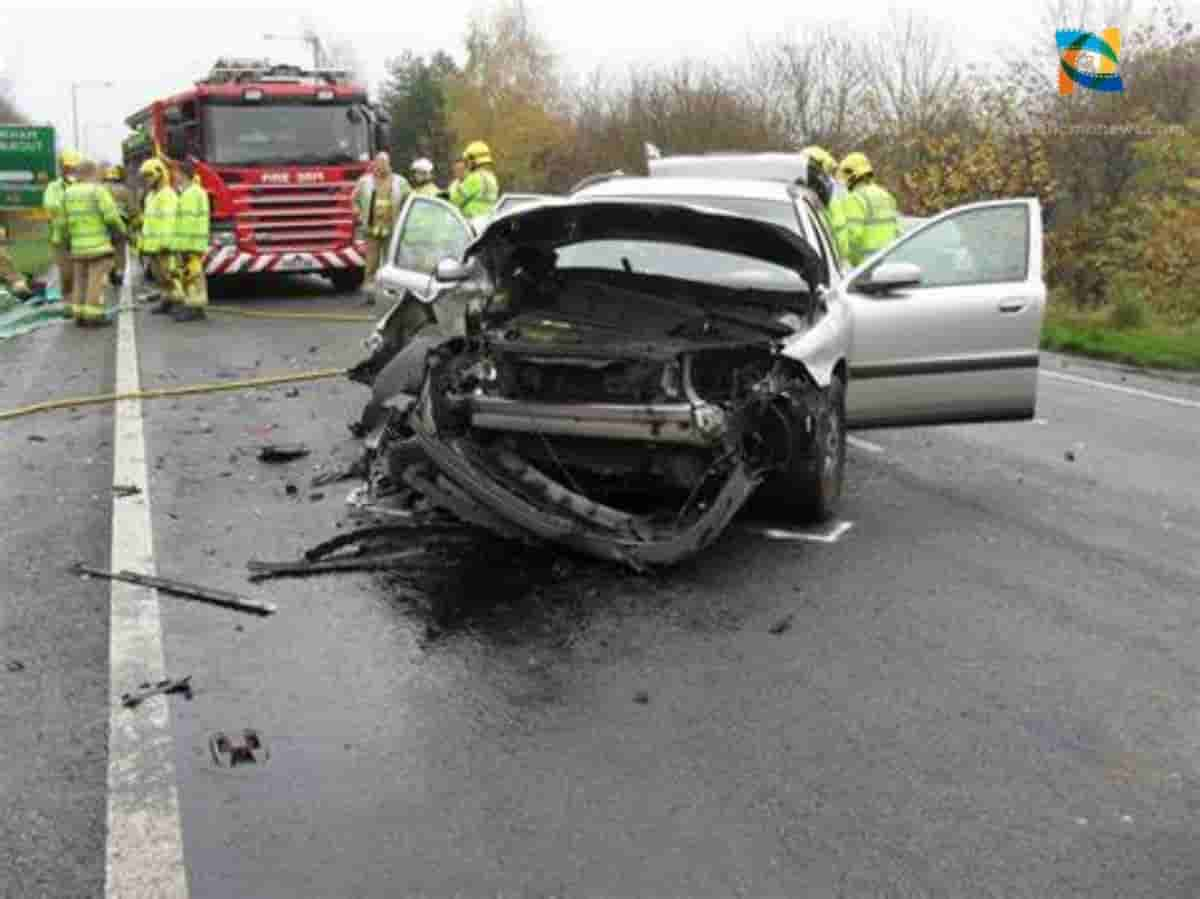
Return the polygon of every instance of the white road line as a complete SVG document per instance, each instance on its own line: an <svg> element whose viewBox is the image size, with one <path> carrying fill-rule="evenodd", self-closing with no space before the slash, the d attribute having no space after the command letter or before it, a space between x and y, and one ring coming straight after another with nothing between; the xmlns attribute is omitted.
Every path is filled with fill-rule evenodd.
<svg viewBox="0 0 1200 899"><path fill-rule="evenodd" d="M1200 409L1200 402L1170 396L1140 389L1121 386L1086 378L1044 370L1040 373L1043 376L1086 385L1108 390L1158 401L1188 408Z"/></svg>
<svg viewBox="0 0 1200 899"><path fill-rule="evenodd" d="M188 891L176 781L173 741L166 696L151 698L135 709L122 708L119 696L145 682L155 682L164 678L164 659L157 593L152 590L115 581L111 583L110 677L110 726L108 764L108 823L105 896L109 899L187 899ZM144 429L140 400L127 400L116 404L114 420L114 483L141 488L137 496L113 499L111 569L155 574ZM139 376L134 313L117 314L116 392L137 391ZM121 300L128 301L133 277L127 277Z"/></svg>
<svg viewBox="0 0 1200 899"><path fill-rule="evenodd" d="M853 522L841 521L832 526L824 532L810 531L799 531L765 527L751 527L747 529L752 533L773 540L796 542L814 542L830 544L837 543L853 526Z"/></svg>
<svg viewBox="0 0 1200 899"><path fill-rule="evenodd" d="M854 436L848 436L847 441L848 445L875 454L882 454L886 453L886 449L881 446Z"/></svg>

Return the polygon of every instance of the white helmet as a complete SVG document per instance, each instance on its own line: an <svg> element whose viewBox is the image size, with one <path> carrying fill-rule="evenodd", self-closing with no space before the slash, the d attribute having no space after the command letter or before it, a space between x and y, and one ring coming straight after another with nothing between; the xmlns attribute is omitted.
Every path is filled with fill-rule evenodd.
<svg viewBox="0 0 1200 899"><path fill-rule="evenodd" d="M412 171L428 175L432 174L434 169L433 163L429 159L421 157L412 162L411 167Z"/></svg>

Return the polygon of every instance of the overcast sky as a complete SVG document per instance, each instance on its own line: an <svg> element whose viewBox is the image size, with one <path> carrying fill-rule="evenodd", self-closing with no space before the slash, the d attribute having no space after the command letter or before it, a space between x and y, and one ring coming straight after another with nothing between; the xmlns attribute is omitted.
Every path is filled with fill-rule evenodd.
<svg viewBox="0 0 1200 899"><path fill-rule="evenodd" d="M265 41L263 34L298 34L305 20L332 35L352 41L367 67L372 89L383 79L385 59L410 49L422 55L443 49L462 61L464 29L471 13L491 6L478 0L408 0L392 5L393 14L340 2L336 18L326 8L253 8L61 10L44 8L0 10L0 76L12 80L20 107L34 119L58 125L63 145L72 143L71 83L89 80L113 81L113 88L89 85L78 88L80 144L93 155L117 159L126 116L157 96L183 89L205 73L218 55L267 57L287 62L311 61L309 49L298 41ZM615 75L635 64L671 61L688 56L721 60L737 53L749 38L767 38L787 31L800 32L819 18L844 17L848 28L876 26L892 9L907 10L908 5L887 0L857 0L852 4L802 4L794 0L744 0L714 4L686 2L526 0L535 20L571 69L582 75L602 66ZM954 38L962 55L984 62L1006 49L1031 47L1046 0L1014 0L1001 4L976 4L960 0L930 0L910 8L939 21ZM1194 14L1200 0L1186 0L1185 7ZM1098 21L1088 25L1096 30L1112 23ZM1052 33L1043 38L1052 49Z"/></svg>

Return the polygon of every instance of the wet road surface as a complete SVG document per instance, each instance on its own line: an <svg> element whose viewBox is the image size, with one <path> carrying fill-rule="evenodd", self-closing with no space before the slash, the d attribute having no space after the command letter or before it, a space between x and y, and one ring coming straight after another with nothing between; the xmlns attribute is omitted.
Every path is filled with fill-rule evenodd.
<svg viewBox="0 0 1200 899"><path fill-rule="evenodd" d="M752 511L706 556L665 575L641 576L546 549L519 551L487 540L460 547L437 572L353 573L247 584L247 559L285 559L355 524L344 504L351 482L311 488L314 475L354 461L359 447L346 430L367 392L346 380L143 403L155 562L159 573L247 594L281 607L266 620L161 597L162 637L168 673L193 676L194 699L169 699L188 890L192 897L389 896L1192 896L1200 891L1196 615L1200 578L1200 389L1047 357L1035 423L863 433L851 449L844 533L834 543L766 538ZM1 429L8 533L0 661L23 660L23 671L0 670L0 779L11 810L0 828L0 878L6 896L103 896L108 591L58 572L76 554L107 563L112 420L106 410L23 418ZM136 328L143 386L169 386L354 364L366 325L225 318L187 327L139 314ZM113 339L64 327L0 345L4 408L57 394L54 379L72 372L71 394L110 389ZM256 308L363 311L315 281L296 279L241 292L233 301ZM270 758L231 769L218 763L209 738L250 728L260 735ZM282 466L257 461L262 443L307 443L313 455ZM1128 392L1135 389L1177 398L1177 405Z"/></svg>

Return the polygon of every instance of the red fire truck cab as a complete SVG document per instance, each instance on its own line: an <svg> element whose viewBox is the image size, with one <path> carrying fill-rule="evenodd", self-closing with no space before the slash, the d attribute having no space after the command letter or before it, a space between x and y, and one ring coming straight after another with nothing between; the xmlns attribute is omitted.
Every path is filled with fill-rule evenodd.
<svg viewBox="0 0 1200 899"><path fill-rule="evenodd" d="M173 161L191 158L210 197L212 228L206 267L209 278L272 272L310 272L326 274L338 289L356 289L364 280L365 250L354 231L352 208L353 186L386 140L386 116L369 102L365 87L350 82L346 72L328 69L310 70L263 61L222 59L190 90L153 102L125 120L134 133L123 143L123 158L132 176L144 160L158 153Z"/></svg>

